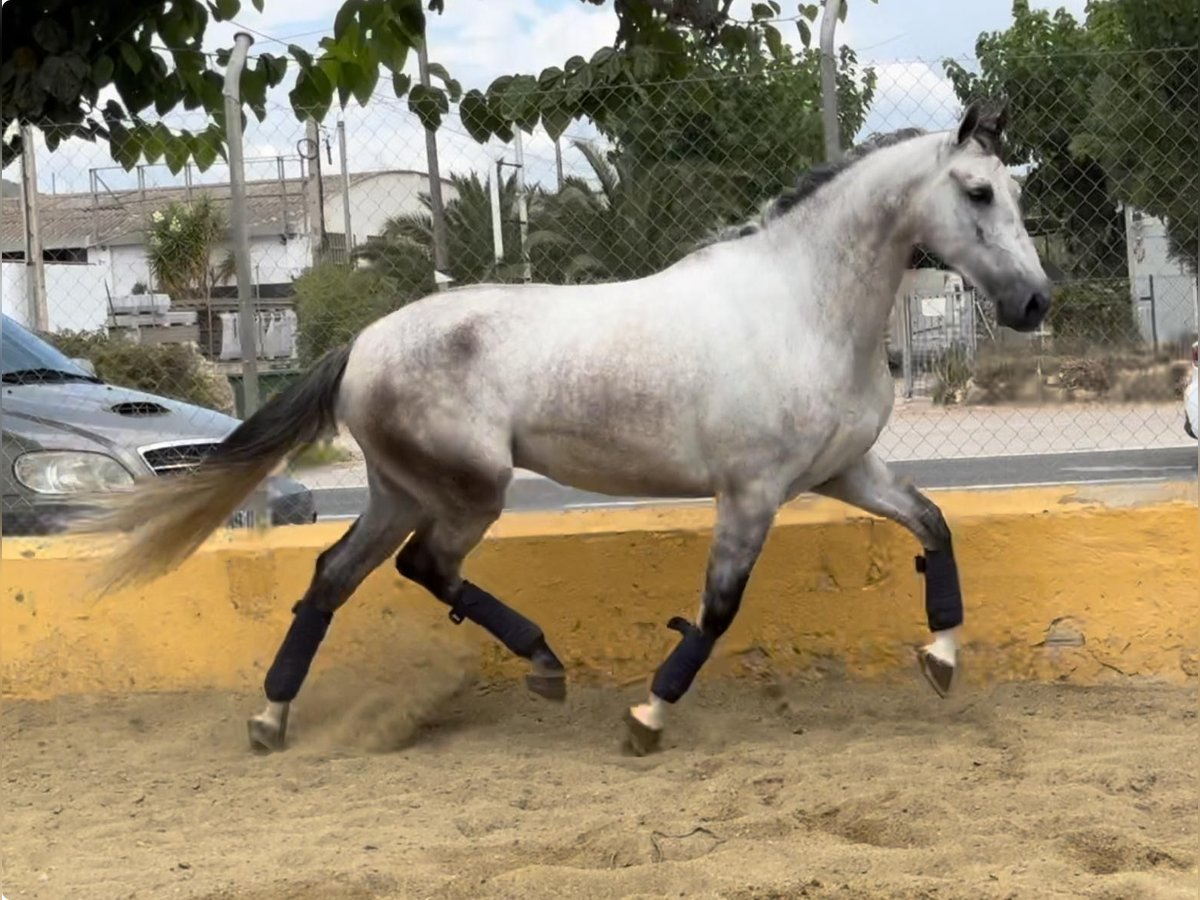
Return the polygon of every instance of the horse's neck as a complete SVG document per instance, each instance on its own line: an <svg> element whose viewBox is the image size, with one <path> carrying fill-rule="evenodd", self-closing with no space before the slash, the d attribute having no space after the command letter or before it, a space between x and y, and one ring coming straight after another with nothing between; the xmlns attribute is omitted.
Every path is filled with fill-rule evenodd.
<svg viewBox="0 0 1200 900"><path fill-rule="evenodd" d="M857 164L809 202L796 210L791 221L780 223L794 230L796 245L805 249L795 257L798 293L809 294L824 325L862 351L874 351L882 340L894 299L912 254L912 231L906 214L913 192L938 164L940 135L928 135L877 151Z"/></svg>

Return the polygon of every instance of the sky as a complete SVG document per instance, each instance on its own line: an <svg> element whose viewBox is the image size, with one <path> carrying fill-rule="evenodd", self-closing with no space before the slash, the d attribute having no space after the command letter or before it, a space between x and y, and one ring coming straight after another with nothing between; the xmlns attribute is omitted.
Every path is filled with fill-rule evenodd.
<svg viewBox="0 0 1200 900"><path fill-rule="evenodd" d="M953 126L959 105L939 66L942 57L969 57L980 32L1007 28L1011 21L1011 0L849 0L848 16L838 29L837 43L852 46L862 63L874 64L879 76L877 95L864 132L913 125L929 128ZM587 57L613 39L616 22L610 3L599 7L576 0L446 0L444 14L428 14L429 59L448 69L465 87L485 88L497 75L539 71L577 54ZM380 89L366 108L332 109L324 124L323 139L332 142L323 161L326 173L341 171L335 129L340 115L345 121L350 171L396 168L426 169L424 133L403 102L391 94L390 79L380 78ZM256 38L250 52L284 53L287 42L313 49L329 30L341 0L267 0L261 15L248 1L237 22ZM270 95L268 118L261 124L252 118L246 132L247 179L274 177L281 155L288 175L299 175L297 144L305 132L287 105L292 75ZM90 169L97 166L102 182L115 192L136 185L136 176L113 164L104 145L72 140L52 154L42 145L38 153L39 181L43 191L87 191ZM511 161L513 150L497 142L480 147L452 115L437 136L441 174L485 169L501 156ZM554 183L554 145L541 130L524 139L527 179L535 183ZM230 46L237 25L222 23L210 26L205 43L212 50ZM1032 7L1054 9L1062 6L1081 18L1086 0L1031 0ZM566 172L584 175L589 171L579 154L564 141L563 160ZM169 115L167 124L200 129L206 124L202 113ZM145 171L148 185L179 183L162 165ZM220 164L196 181L228 181L228 170ZM579 121L568 129L567 137L593 138L595 132ZM777 24L788 42L801 46L794 23ZM735 0L731 13L748 19L752 0ZM796 0L781 0L784 17L795 14ZM3 172L10 180L20 177L16 165ZM415 53L409 67L415 79Z"/></svg>

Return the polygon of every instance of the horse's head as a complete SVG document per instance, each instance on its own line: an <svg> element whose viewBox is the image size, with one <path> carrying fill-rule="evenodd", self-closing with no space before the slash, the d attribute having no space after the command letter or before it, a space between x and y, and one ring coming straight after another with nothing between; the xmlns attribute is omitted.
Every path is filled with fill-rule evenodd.
<svg viewBox="0 0 1200 900"><path fill-rule="evenodd" d="M974 103L966 111L958 129L953 148L916 198L913 211L917 240L963 274L995 302L999 324L1017 331L1032 331L1040 325L1050 308L1051 285L1024 225L1019 204L1020 189L999 156L999 145L1007 120L1007 107L985 113Z"/></svg>

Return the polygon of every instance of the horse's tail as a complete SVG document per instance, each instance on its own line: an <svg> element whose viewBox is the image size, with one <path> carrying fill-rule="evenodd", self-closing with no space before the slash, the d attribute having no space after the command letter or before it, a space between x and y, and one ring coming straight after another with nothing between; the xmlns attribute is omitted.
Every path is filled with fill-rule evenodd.
<svg viewBox="0 0 1200 900"><path fill-rule="evenodd" d="M193 471L185 475L157 477L128 489L99 495L93 501L97 511L72 524L71 532L119 531L132 533L101 570L97 586L101 593L154 579L178 566L221 526L292 450L319 439L328 428L335 427L337 398L350 353L350 345L326 353L307 374L261 407L215 447Z"/></svg>

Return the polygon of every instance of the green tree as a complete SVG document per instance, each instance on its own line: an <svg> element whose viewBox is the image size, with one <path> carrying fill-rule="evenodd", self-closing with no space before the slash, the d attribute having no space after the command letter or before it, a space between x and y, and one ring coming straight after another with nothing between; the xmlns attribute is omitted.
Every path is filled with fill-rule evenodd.
<svg viewBox="0 0 1200 900"><path fill-rule="evenodd" d="M530 257L536 278L563 283L637 278L662 270L696 247L697 242L725 221L747 212L737 172L703 159L640 162L630 154L615 153L611 160L592 144L576 141L572 146L583 155L599 187L598 191L580 177L567 179L561 191L539 195L531 218Z"/></svg>
<svg viewBox="0 0 1200 900"><path fill-rule="evenodd" d="M9 133L12 122L33 124L42 130L51 149L70 136L107 140L114 158L130 170L143 155L150 163L162 159L176 172L191 158L203 171L224 153L223 71L230 51L222 50L214 61L202 48L208 23L236 20L243 8L242 0L19 0L0 10L0 120L4 166L21 150L20 132ZM639 85L686 75L694 63L688 51L689 36L733 50L761 37L775 53L783 44L772 18L782 15L777 0L753 4L754 22L732 20L729 0L612 0L617 22L615 41L586 59L578 56L538 73L500 77L485 90L466 93L441 64L430 63L434 86L414 85L406 71L410 51L424 40L426 10L441 13L443 0L344 0L316 55L294 44L287 47L288 56L259 53L240 79L243 101L260 120L266 116L266 91L296 73L289 97L296 117L322 120L336 98L343 107L353 97L363 104L373 95L382 73L428 128L437 128L450 103L461 98L464 123L478 141L497 135L508 141L514 124L529 133L539 122L556 138L573 119L596 118L621 106ZM180 106L205 110L212 123L200 133L174 132L147 118L151 109L160 116ZM800 34L807 45L818 5L801 3ZM118 97L100 106L100 92L113 87ZM260 12L265 0L250 0ZM602 6L607 0L580 0Z"/></svg>
<svg viewBox="0 0 1200 900"><path fill-rule="evenodd" d="M295 283L295 304L298 326L297 344L301 362L305 365L311 364L327 351L347 343L364 327L412 299L399 291L394 280L379 272L327 261L306 271Z"/></svg>
<svg viewBox="0 0 1200 900"><path fill-rule="evenodd" d="M1064 11L1031 10L1028 0L1013 0L1013 25L1003 31L980 34L976 46L980 72L971 72L954 60L944 65L961 102L988 96L1007 96L1011 102L1011 123L1006 135L1009 162L1031 167L1025 183L1025 206L1038 229L1054 233L1063 256L1054 260L1075 277L1118 278L1126 275L1125 235L1121 204L1127 203L1167 221L1174 254L1194 267L1196 259L1197 215L1193 199L1198 189L1197 84L1196 46L1200 44L1200 22L1193 0L1168 0L1150 5L1139 0L1092 0L1084 22Z"/></svg>
<svg viewBox="0 0 1200 900"><path fill-rule="evenodd" d="M746 208L736 212L740 216L790 183L797 172L810 167L824 157L819 50L806 49L796 54L788 45L768 40L769 31L733 48L711 45L696 37L689 38L688 49L692 62L688 76L647 85L617 109L599 119L597 125L623 159L645 166L682 161L709 163L735 176ZM862 126L876 88L876 74L872 68L859 69L854 52L842 46L837 70L839 131L843 147L848 147Z"/></svg>
<svg viewBox="0 0 1200 900"><path fill-rule="evenodd" d="M491 200L488 185L475 172L468 175L450 175L456 197L445 204L449 275L461 283L510 279L519 261L519 229L516 210L517 184L514 174L499 185L504 259L499 267L495 260ZM406 293L422 293L432 288L433 254L434 241L430 197L424 192L419 199L426 211L399 215L387 219L381 236L371 239L356 251L357 256L397 282L398 289Z"/></svg>
<svg viewBox="0 0 1200 900"><path fill-rule="evenodd" d="M147 257L151 273L158 289L167 294L174 302L205 300L211 298L211 288L231 275L227 261L213 266L213 253L228 231L225 217L209 196L203 195L191 203L173 203L153 213L147 235Z"/></svg>

